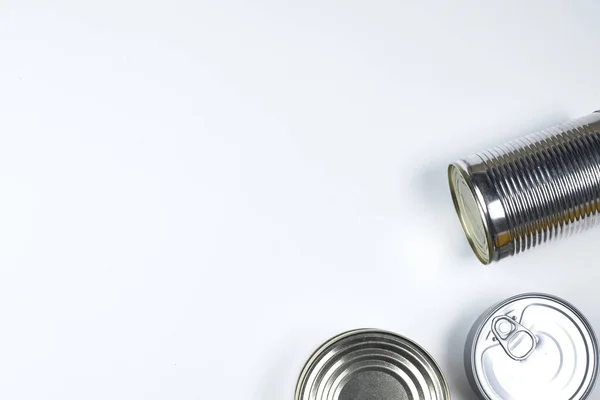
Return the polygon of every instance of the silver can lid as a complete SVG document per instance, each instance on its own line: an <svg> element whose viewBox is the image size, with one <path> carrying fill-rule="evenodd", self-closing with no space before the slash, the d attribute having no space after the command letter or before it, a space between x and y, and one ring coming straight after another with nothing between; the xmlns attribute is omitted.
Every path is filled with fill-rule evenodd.
<svg viewBox="0 0 600 400"><path fill-rule="evenodd" d="M373 329L362 329L348 332L335 337L323 344L307 362L300 376L296 389L295 400L449 400L450 396L446 382L441 371L433 359L424 349L414 342L397 334Z"/></svg>
<svg viewBox="0 0 600 400"><path fill-rule="evenodd" d="M506 300L485 313L475 325L468 339L465 364L470 382L483 400L523 400L537 399L580 400L587 399L598 377L598 343L592 328L583 315L573 306L561 299L546 294L524 294Z"/></svg>

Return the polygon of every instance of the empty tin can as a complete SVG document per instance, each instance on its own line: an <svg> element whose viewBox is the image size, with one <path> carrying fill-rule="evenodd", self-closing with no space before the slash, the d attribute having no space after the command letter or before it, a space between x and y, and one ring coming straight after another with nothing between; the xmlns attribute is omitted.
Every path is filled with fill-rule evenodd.
<svg viewBox="0 0 600 400"><path fill-rule="evenodd" d="M588 398L596 382L598 373L598 344L592 328L583 315L572 305L556 297L544 294L523 294L501 302L483 314L474 326L467 340L465 355L465 366L468 378L475 392L484 400L530 400L534 399L581 400Z"/></svg>
<svg viewBox="0 0 600 400"><path fill-rule="evenodd" d="M448 174L452 198L461 223L472 249L482 263L487 264L516 254L556 238L562 237L597 224L600 220L600 111L462 159L449 166Z"/></svg>
<svg viewBox="0 0 600 400"><path fill-rule="evenodd" d="M444 376L432 357L421 347L414 342L397 334L373 329L359 329L342 334L331 339L318 348L308 361L302 371L295 391L295 400L449 400L450 396Z"/></svg>

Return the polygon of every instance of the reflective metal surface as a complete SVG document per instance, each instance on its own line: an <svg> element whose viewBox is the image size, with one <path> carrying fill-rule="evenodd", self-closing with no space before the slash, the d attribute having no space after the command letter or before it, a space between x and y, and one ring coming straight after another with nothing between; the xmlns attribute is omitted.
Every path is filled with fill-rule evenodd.
<svg viewBox="0 0 600 400"><path fill-rule="evenodd" d="M553 296L541 294L524 294L504 301L482 315L471 331L466 345L465 364L467 375L474 390L483 400L529 400L533 399L580 400L588 398L597 379L598 371L598 343L593 331L586 319L574 306Z"/></svg>
<svg viewBox="0 0 600 400"><path fill-rule="evenodd" d="M482 263L487 264L490 262L491 252L489 233L488 227L486 225L485 211L481 207L482 201L477 199L476 188L470 186L468 178L462 169L452 165L449 170L449 180L456 210L466 235L473 250Z"/></svg>
<svg viewBox="0 0 600 400"><path fill-rule="evenodd" d="M345 333L334 338L322 345L307 362L300 376L296 389L295 400L450 400L446 382L439 368L429 354L417 344L406 338L389 332L370 329L363 329Z"/></svg>
<svg viewBox="0 0 600 400"><path fill-rule="evenodd" d="M477 257L485 264L511 256L554 239L563 237L598 224L600 220L600 111L465 158L451 165L448 172L451 192L462 226Z"/></svg>

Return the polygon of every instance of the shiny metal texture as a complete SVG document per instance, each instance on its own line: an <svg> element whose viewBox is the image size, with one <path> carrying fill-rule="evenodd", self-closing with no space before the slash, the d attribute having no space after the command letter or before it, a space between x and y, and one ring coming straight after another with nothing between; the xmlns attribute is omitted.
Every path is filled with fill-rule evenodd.
<svg viewBox="0 0 600 400"><path fill-rule="evenodd" d="M500 303L482 315L473 327L468 337L465 352L465 367L468 379L477 395L484 400L530 400L534 399L563 400L582 400L588 398L597 380L599 359L597 339L590 325L585 318L575 307L561 299L550 295L533 293L516 296Z"/></svg>
<svg viewBox="0 0 600 400"><path fill-rule="evenodd" d="M600 111L587 116L573 120L460 160L449 166L448 173L451 192L455 207L466 235L473 250L482 263L488 264L539 246L546 242L569 235L600 223Z"/></svg>
<svg viewBox="0 0 600 400"><path fill-rule="evenodd" d="M361 329L348 332L333 338L321 346L307 362L300 376L296 389L295 400L449 400L450 396L444 376L432 357L415 342L394 333L372 329Z"/></svg>

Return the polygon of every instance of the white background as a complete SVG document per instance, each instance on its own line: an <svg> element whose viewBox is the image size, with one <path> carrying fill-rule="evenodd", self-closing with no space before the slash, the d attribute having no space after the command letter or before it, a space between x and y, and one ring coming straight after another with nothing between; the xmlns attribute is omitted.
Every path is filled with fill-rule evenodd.
<svg viewBox="0 0 600 400"><path fill-rule="evenodd" d="M579 307L600 331L598 230L489 267L481 266L468 248L448 194L445 166L459 157L600 108L600 5L592 1L473 2L325 1L171 1L111 0L99 2L18 0L0 2L0 399L232 399L271 400L292 399L296 378L306 358L323 340L350 328L377 327L401 333L421 343L441 363L455 400L474 399L464 376L462 358L465 336L475 318L493 303L520 292L540 291L562 296Z"/></svg>

